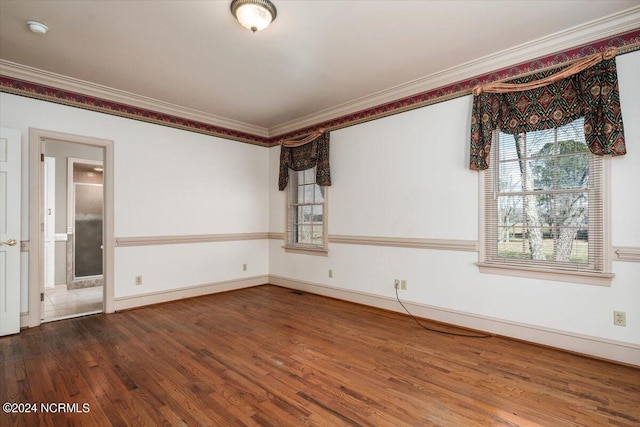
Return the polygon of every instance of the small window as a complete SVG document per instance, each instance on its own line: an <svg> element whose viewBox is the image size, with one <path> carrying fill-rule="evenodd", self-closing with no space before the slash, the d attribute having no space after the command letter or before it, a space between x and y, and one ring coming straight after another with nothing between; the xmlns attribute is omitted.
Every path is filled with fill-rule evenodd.
<svg viewBox="0 0 640 427"><path fill-rule="evenodd" d="M484 221L484 242L481 255L482 265L557 271L603 273L607 271L605 236L605 208L603 194L603 158L590 153L585 141L584 130L584 119L580 119L557 128L513 135L495 131L490 167L485 176L484 201L485 206Z"/></svg>
<svg viewBox="0 0 640 427"><path fill-rule="evenodd" d="M322 187L316 184L316 167L302 171L289 171L288 199L287 212L287 249L304 250L326 253L327 248L326 229L326 187Z"/></svg>

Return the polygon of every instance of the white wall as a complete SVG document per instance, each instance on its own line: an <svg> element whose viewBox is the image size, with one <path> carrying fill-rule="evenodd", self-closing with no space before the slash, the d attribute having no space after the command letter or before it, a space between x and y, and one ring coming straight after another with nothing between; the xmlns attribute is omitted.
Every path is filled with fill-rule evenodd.
<svg viewBox="0 0 640 427"><path fill-rule="evenodd" d="M357 294L379 296L388 301L394 297L393 278L408 280L408 290L401 292L401 299L438 310L466 314L468 318L493 319L516 327L525 326L532 331L539 329L635 345L640 344L640 263L613 262L613 270L616 276L611 287L482 274L475 264L478 260L478 253L435 250L337 244L330 244L328 257L284 253L280 240L271 240L270 275L318 285L317 289L348 290ZM328 235L348 235L473 240L478 240L479 209L478 192L479 174L468 169L469 124L472 98L468 96L332 132L330 153L332 182L328 195ZM640 51L617 58L628 156L612 159L612 245L640 247L640 222L636 220L640 207L640 120ZM273 147L270 156L270 232L284 232L284 192L278 192L276 186L280 148ZM627 311L627 327L613 326L612 310ZM466 325L484 329L486 325L472 321ZM328 269L333 269L333 278L328 278Z"/></svg>
<svg viewBox="0 0 640 427"><path fill-rule="evenodd" d="M116 247L115 256L115 298L124 298L268 274L356 294L378 297L392 303L394 278L408 280L408 290L400 293L404 300L445 313L457 313L481 321L489 319L534 330L558 331L560 336L583 336L601 342L610 340L637 348L640 343L640 263L614 262L616 276L611 287L479 274L475 252L330 244L328 257L284 253L280 239L153 246ZM22 130L23 148L22 240L28 240L29 161L28 156L29 127L114 140L115 237L135 237L284 231L284 192L277 191L279 147L269 149L7 94L0 92L0 125ZM329 234L468 240L478 240L478 174L467 169L471 97L465 97L332 132L331 158L333 183L329 195ZM614 245L640 247L640 196L636 186L640 176L640 51L617 58L629 155L612 160L612 237ZM22 312L27 311L27 258L23 253ZM627 328L612 325L612 310L627 312ZM143 286L134 286L136 274L145 277ZM328 278L327 269L333 269L334 278ZM249 271L240 269L246 262ZM473 323L466 326L488 327Z"/></svg>
<svg viewBox="0 0 640 427"><path fill-rule="evenodd" d="M138 237L266 232L268 228L268 152L265 148L185 131L8 94L0 93L0 124L22 131L23 154L22 225L21 240L28 240L29 184L29 127L114 140L114 217L115 237ZM157 246L116 247L115 252L115 298L161 291L268 274L268 243L264 240L204 243ZM22 292L22 312L28 311L26 267L23 263ZM143 286L135 286L135 275L143 275ZM245 262L248 266L246 273L241 269ZM27 263L27 256L23 254L22 262Z"/></svg>

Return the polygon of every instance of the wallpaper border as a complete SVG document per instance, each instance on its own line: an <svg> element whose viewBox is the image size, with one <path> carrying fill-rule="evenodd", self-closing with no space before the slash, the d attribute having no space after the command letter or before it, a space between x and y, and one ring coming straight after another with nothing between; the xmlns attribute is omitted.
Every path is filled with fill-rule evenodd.
<svg viewBox="0 0 640 427"><path fill-rule="evenodd" d="M282 140L295 138L312 133L321 128L328 130L334 130L377 119L472 94L471 90L477 85L506 80L563 65L604 50L608 47L618 47L618 55L640 50L640 28L615 36L606 38L553 54L464 80L402 98L370 108L325 121L274 137L270 138L270 145L277 145Z"/></svg>
<svg viewBox="0 0 640 427"><path fill-rule="evenodd" d="M63 90L49 85L40 84L0 74L0 92L8 93L117 116L251 144L266 147L276 146L282 140L303 136L322 128L329 130L335 130L419 108L470 94L473 87L479 84L504 80L558 66L601 51L613 45L619 49L619 55L640 49L640 29L636 29L624 33L585 44L576 47L495 71L402 98L324 121L276 136L267 137L166 113L155 111L72 91Z"/></svg>

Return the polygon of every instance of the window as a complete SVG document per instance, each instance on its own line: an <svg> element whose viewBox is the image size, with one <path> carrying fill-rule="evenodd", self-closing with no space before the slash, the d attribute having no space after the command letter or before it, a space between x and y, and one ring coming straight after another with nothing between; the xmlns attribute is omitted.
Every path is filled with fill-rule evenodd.
<svg viewBox="0 0 640 427"><path fill-rule="evenodd" d="M569 124L556 128L513 135L495 131L489 170L485 173L484 192L484 242L482 249L480 267L488 267L486 272L508 274L495 269L499 268L526 271L525 276L538 277L545 272L555 273L554 279L585 282L585 276L599 277L607 281L614 275L608 274L605 238L604 172L604 158L589 153L584 134L584 119L580 118ZM563 277L562 274L584 276L579 279Z"/></svg>
<svg viewBox="0 0 640 427"><path fill-rule="evenodd" d="M289 170L289 176L287 214L287 240L286 249L309 251L319 253L326 253L327 249L326 228L326 187L322 187L316 184L316 167L302 171Z"/></svg>

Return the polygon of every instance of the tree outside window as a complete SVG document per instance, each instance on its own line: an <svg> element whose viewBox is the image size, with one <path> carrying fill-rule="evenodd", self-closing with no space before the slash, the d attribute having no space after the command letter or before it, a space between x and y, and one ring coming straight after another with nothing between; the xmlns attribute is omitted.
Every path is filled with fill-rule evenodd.
<svg viewBox="0 0 640 427"><path fill-rule="evenodd" d="M290 170L289 182L288 209L287 246L300 249L326 249L325 219L326 205L326 188L316 185L316 167L301 171Z"/></svg>
<svg viewBox="0 0 640 427"><path fill-rule="evenodd" d="M601 159L590 154L584 138L584 120L580 118L569 124L558 128L512 135L498 132L492 155L487 197L489 217L487 230L488 244L487 261L540 264L591 269L600 269L602 254L602 203L599 174Z"/></svg>

